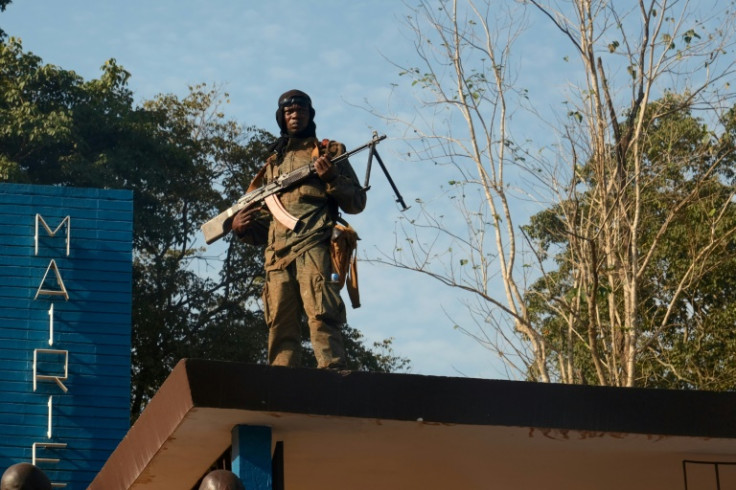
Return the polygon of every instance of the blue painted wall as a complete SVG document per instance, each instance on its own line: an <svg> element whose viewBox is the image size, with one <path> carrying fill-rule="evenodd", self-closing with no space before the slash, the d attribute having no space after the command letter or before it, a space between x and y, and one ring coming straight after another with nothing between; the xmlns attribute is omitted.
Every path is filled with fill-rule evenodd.
<svg viewBox="0 0 736 490"><path fill-rule="evenodd" d="M55 483L66 483L69 490L85 489L129 429L133 207L131 191L0 184L0 472L10 465L20 462L31 462L33 443L63 443L66 448L37 450L37 457L58 458L58 462L36 462ZM33 391L33 349L56 349L68 352L68 379L62 382L69 390L65 392L53 381L37 381L37 390ZM69 297L41 294L34 300L52 259L55 263ZM63 355L40 353L37 372L54 376L63 374ZM52 238L40 224L37 256L34 244L36 214L40 214L52 231L69 215L70 255L66 255L66 230L63 226ZM61 290L51 269L43 284L43 289ZM49 345L51 309L53 303L53 345ZM51 416L52 438L47 438L49 411Z"/></svg>

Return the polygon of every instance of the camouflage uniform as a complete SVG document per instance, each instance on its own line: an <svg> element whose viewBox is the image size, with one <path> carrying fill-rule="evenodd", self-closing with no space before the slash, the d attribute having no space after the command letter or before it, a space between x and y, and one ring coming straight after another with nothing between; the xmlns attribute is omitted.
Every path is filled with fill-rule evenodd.
<svg viewBox="0 0 736 490"><path fill-rule="evenodd" d="M269 330L268 353L269 363L273 365L292 366L298 365L301 339L300 320L302 312L306 313L311 342L319 368L344 368L346 358L340 329L346 322L345 306L340 296L338 285L330 282L332 270L329 242L339 209L350 214L360 213L366 205L366 196L349 162L345 161L337 165L339 173L332 181L325 183L315 174L294 188L281 193L279 197L285 209L303 223L294 232L269 215L268 222L260 222L261 233L266 232L265 266L266 278L263 294L264 313ZM319 141L313 137L301 138L290 138L280 162L274 155L269 160L264 177L264 185L283 174L312 162L314 149L319 147ZM326 149L329 156L334 157L345 152L345 145L331 141Z"/></svg>

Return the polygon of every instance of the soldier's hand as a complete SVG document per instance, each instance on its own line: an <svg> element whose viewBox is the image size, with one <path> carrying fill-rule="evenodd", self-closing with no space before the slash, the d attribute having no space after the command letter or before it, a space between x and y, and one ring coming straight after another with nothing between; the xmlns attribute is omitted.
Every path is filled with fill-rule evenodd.
<svg viewBox="0 0 736 490"><path fill-rule="evenodd" d="M233 232L237 235L242 235L254 224L260 211L260 208L256 207L239 211L233 218L232 227Z"/></svg>
<svg viewBox="0 0 736 490"><path fill-rule="evenodd" d="M330 160L327 156L323 155L315 159L314 166L315 170L320 179L325 182L329 182L333 180L337 177L338 173L338 169Z"/></svg>

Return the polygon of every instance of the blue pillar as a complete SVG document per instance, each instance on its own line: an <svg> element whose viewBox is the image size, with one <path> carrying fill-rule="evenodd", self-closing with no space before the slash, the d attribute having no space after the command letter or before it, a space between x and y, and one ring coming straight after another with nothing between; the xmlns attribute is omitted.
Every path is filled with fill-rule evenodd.
<svg viewBox="0 0 736 490"><path fill-rule="evenodd" d="M234 427L232 431L232 470L241 480L247 490L272 490L271 431L269 427L240 425Z"/></svg>

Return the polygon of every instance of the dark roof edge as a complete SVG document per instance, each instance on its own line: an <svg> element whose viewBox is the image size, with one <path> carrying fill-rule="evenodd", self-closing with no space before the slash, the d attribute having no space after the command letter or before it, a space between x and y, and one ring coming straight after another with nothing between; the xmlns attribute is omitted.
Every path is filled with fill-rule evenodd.
<svg viewBox="0 0 736 490"><path fill-rule="evenodd" d="M128 490L145 469L193 406L186 360L182 360L178 363L127 434L117 447L88 488L88 490Z"/></svg>
<svg viewBox="0 0 736 490"><path fill-rule="evenodd" d="M185 361L194 406L394 420L421 420L431 423L508 426L618 433L730 438L736 437L736 393L605 387L387 373L348 372L344 373L313 369L285 368L239 363L190 359Z"/></svg>

